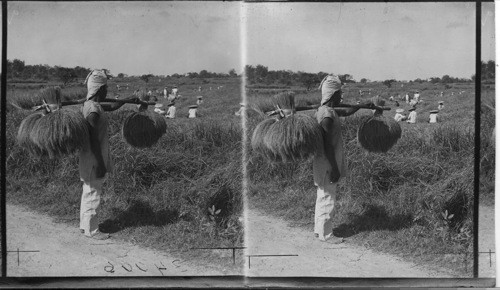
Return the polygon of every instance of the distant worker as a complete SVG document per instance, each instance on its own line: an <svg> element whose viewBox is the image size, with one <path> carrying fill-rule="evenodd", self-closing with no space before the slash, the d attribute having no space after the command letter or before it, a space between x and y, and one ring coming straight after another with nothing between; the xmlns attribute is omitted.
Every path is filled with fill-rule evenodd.
<svg viewBox="0 0 500 290"><path fill-rule="evenodd" d="M178 87L176 86L174 86L172 90L172 94L175 96L177 96L178 91Z"/></svg>
<svg viewBox="0 0 500 290"><path fill-rule="evenodd" d="M404 109L398 109L397 108L396 113L394 117L395 121L400 122L400 121L404 121L406 118L406 116L402 114L404 111Z"/></svg>
<svg viewBox="0 0 500 290"><path fill-rule="evenodd" d="M438 102L439 106L438 104L438 110L442 110L444 107L444 101L440 101Z"/></svg>
<svg viewBox="0 0 500 290"><path fill-rule="evenodd" d="M418 103L419 102L415 99L412 99L409 104L411 105L409 106L415 107Z"/></svg>
<svg viewBox="0 0 500 290"><path fill-rule="evenodd" d="M417 113L416 114L416 109L414 107L407 110L410 112L407 119L407 123L415 124L416 123Z"/></svg>
<svg viewBox="0 0 500 290"><path fill-rule="evenodd" d="M196 105L191 105L190 107L189 105L188 118L196 118L197 116L197 110L198 106Z"/></svg>
<svg viewBox="0 0 500 290"><path fill-rule="evenodd" d="M171 119L175 118L176 113L176 109L175 104L174 102L170 102L167 106L169 107L166 114L166 117Z"/></svg>
<svg viewBox="0 0 500 290"><path fill-rule="evenodd" d="M203 97L202 96L198 96L197 98L197 102L196 103L198 106L202 104L203 102Z"/></svg>
<svg viewBox="0 0 500 290"><path fill-rule="evenodd" d="M167 87L164 87L163 94L164 99L166 99L168 96L168 92L169 94Z"/></svg>
<svg viewBox="0 0 500 290"><path fill-rule="evenodd" d="M406 103L409 103L409 95L407 92L405 96Z"/></svg>
<svg viewBox="0 0 500 290"><path fill-rule="evenodd" d="M440 111L436 110L433 110L429 112L429 123L437 123L438 121L438 112Z"/></svg>
<svg viewBox="0 0 500 290"><path fill-rule="evenodd" d="M198 91L201 91L202 89L201 85L200 87L199 85Z"/></svg>
<svg viewBox="0 0 500 290"><path fill-rule="evenodd" d="M420 96L420 95L419 91L416 91L415 95L414 93L414 98L418 104Z"/></svg>
<svg viewBox="0 0 500 290"><path fill-rule="evenodd" d="M177 98L177 96L173 94L169 94L167 98L168 101L172 102L176 100Z"/></svg>
<svg viewBox="0 0 500 290"><path fill-rule="evenodd" d="M444 92L441 91L440 94L441 98L442 96L443 98Z"/></svg>
<svg viewBox="0 0 500 290"><path fill-rule="evenodd" d="M165 113L165 111L161 109L163 106L163 104L159 103L155 104L155 106L154 112L155 112L159 114L164 115Z"/></svg>

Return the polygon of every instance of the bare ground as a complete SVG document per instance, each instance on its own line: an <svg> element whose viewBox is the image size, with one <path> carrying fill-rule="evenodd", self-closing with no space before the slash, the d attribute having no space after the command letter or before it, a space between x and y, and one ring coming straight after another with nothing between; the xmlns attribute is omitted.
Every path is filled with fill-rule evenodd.
<svg viewBox="0 0 500 290"><path fill-rule="evenodd" d="M50 217L30 211L20 206L7 204L7 248L8 252L7 267L7 276L13 277L28 276L59 276L92 276L187 276L239 275L243 273L232 270L218 268L200 263L189 262L171 254L157 251L111 238L103 241L93 240L82 235L78 228L64 223L55 223ZM38 251L36 252L20 252L22 251Z"/></svg>
<svg viewBox="0 0 500 290"><path fill-rule="evenodd" d="M248 248L246 255L250 255L250 260L246 262L246 273L250 276L256 277L281 276L294 276L343 277L384 277L433 278L456 277L453 272L430 265L417 265L392 255L373 252L369 249L353 245L347 241L338 245L329 244L318 240L313 236L313 232L297 227L290 227L285 221L265 214L256 209L247 210L246 239ZM480 259L480 277L494 277L494 268L489 268L489 257L482 255ZM487 220L495 216L485 210L481 209L482 226L486 228L482 228L481 232L493 235L487 228L493 229L493 223ZM491 237L484 237L480 252L488 248L487 243L493 244Z"/></svg>
<svg viewBox="0 0 500 290"><path fill-rule="evenodd" d="M29 211L25 208L8 204L7 209L7 237L8 259L7 275L12 277L29 276L198 276L225 275L242 275L243 271L223 269L201 263L188 262L172 254L160 252L117 240L96 241L82 236L77 228L64 223L55 223L50 217ZM438 271L431 266L416 265L394 256L374 252L369 249L352 245L348 242L338 245L334 245L322 242L313 237L312 232L296 227L291 227L284 221L253 209L247 211L246 237L247 255L244 274L253 277L301 276L336 277L424 277L428 278L453 277L450 273ZM495 277L495 257L494 248L494 208L490 206L481 206L479 227L480 243L479 277Z"/></svg>
<svg viewBox="0 0 500 290"><path fill-rule="evenodd" d="M480 205L479 214L479 274L478 276L484 278L490 278L495 277L495 265L496 261L495 250L495 230L494 226L495 218L494 206L486 206Z"/></svg>

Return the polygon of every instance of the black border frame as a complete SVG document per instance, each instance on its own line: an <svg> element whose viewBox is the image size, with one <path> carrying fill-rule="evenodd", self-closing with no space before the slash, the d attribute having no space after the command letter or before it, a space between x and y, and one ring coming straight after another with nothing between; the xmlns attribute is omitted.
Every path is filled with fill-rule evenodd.
<svg viewBox="0 0 500 290"><path fill-rule="evenodd" d="M241 276L185 277L149 277L145 279L136 279L139 277L118 277L114 278L90 277L67 278L62 277L42 278L7 278L6 200L6 132L5 127L6 123L7 55L7 4L8 0L2 0L2 57L1 64L2 72L1 76L0 103L1 107L0 158L1 162L0 189L2 193L0 197L1 224L1 276L0 285L7 285L11 287L39 287L43 288L71 286L77 288L102 287L171 287L180 288L184 287L197 288L202 288L214 286L236 288L261 287L311 287L315 288L334 287L379 286L392 287L410 286L425 287L495 287L496 278L478 278L478 251L479 200L480 138L481 78L481 23L482 3L495 1L470 1L471 3L476 2L476 55L475 100L475 123L474 174L473 251L474 260L473 269L473 278L353 278L318 278L296 277L287 278L267 277L256 278ZM400 1L404 2L458 2L456 1ZM399 1L365 1L369 2L401 2ZM335 2L360 2L347 0ZM281 1L264 1L268 2L283 2ZM262 2L260 1L244 1L248 2Z"/></svg>

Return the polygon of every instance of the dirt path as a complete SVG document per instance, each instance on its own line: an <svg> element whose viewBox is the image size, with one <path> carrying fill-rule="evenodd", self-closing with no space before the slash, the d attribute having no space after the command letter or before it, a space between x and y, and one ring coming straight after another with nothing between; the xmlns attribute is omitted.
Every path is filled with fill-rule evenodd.
<svg viewBox="0 0 500 290"><path fill-rule="evenodd" d="M209 268L181 260L171 255L113 239L106 241L97 241L82 237L77 228L61 223L54 223L50 217L31 212L19 206L7 205L7 243L8 251L39 251L31 252L8 252L7 276L178 276L242 275L242 272L230 272L224 269ZM446 277L447 274L439 273L411 264L393 256L376 253L364 248L348 244L332 245L317 241L310 232L296 227L290 227L282 220L265 215L254 209L247 212L246 238L248 242L246 255L251 255L249 265L247 257L244 273L249 276L297 276L352 277ZM494 207L481 206L479 227L480 241L479 252L494 252ZM489 253L480 253L479 277L495 277L495 254L491 253L491 267ZM289 256L256 256L258 255L291 255Z"/></svg>
<svg viewBox="0 0 500 290"><path fill-rule="evenodd" d="M495 265L496 261L495 250L495 232L494 225L495 219L494 206L484 206L480 205L479 214L479 273L479 277L495 277ZM493 252L490 255L490 251Z"/></svg>
<svg viewBox="0 0 500 290"><path fill-rule="evenodd" d="M8 252L7 269L7 276L27 276L162 276L241 275L241 273L232 273L225 270L205 267L184 261L169 254L148 249L113 239L102 241L95 240L84 237L77 228L61 223L54 223L50 217L31 212L24 208L7 204L7 251L14 251L40 251L38 252L19 252Z"/></svg>
<svg viewBox="0 0 500 290"><path fill-rule="evenodd" d="M364 248L344 243L336 245L321 242L314 237L312 232L293 227L289 227L285 221L264 214L254 209L247 211L246 244L248 248L246 255L250 255L250 266L246 263L246 273L250 276L307 276L330 277L421 277L425 278L436 277L453 277L449 274L436 272L402 260L393 256L376 253ZM251 255L295 255L293 256L253 256Z"/></svg>

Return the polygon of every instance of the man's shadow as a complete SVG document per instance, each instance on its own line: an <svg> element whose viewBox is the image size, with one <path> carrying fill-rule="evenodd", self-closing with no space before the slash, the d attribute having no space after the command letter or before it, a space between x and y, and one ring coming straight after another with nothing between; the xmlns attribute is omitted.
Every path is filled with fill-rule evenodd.
<svg viewBox="0 0 500 290"><path fill-rule="evenodd" d="M147 225L160 226L176 222L179 218L179 212L175 209L163 209L155 212L148 203L138 200L132 200L126 210L124 210L113 208L113 216L116 218L107 219L99 225L99 229L103 232L110 233L115 233L128 227L147 226Z"/></svg>
<svg viewBox="0 0 500 290"><path fill-rule="evenodd" d="M365 204L363 213L359 215L351 215L348 222L340 225L333 229L334 235L341 237L350 237L364 231L388 230L393 231L411 226L414 217L410 214L398 214L391 216L388 215L385 209L381 206Z"/></svg>

